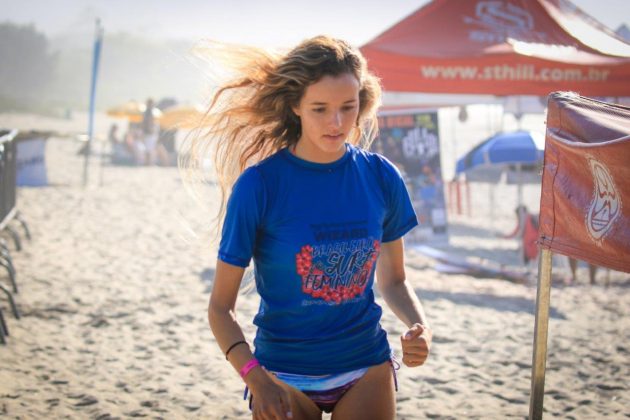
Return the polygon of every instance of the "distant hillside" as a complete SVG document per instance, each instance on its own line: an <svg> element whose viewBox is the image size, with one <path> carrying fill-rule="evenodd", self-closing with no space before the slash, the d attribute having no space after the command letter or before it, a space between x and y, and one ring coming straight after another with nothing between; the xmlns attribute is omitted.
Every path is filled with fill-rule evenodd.
<svg viewBox="0 0 630 420"><path fill-rule="evenodd" d="M0 55L2 62L0 66L0 109L24 106L26 103L39 101L42 92L46 90L52 81L51 69L55 68L57 64L57 57L51 50L48 40L45 35L37 31L33 25L17 25L7 22L0 24Z"/></svg>
<svg viewBox="0 0 630 420"><path fill-rule="evenodd" d="M203 88L201 70L195 69L188 51L194 43L181 41L171 41L160 44L138 37L120 33L118 34L105 34L99 71L97 90L97 106L102 109L133 99L142 101L148 97L159 98L167 96L183 100L198 100ZM53 45L59 52L55 77L47 95L50 100L60 100L79 108L87 108L88 103L92 61L92 39L86 47L74 42L74 46L70 45L62 39L56 39Z"/></svg>
<svg viewBox="0 0 630 420"><path fill-rule="evenodd" d="M15 109L88 109L92 61L92 52L93 35L79 33L67 34L49 39L31 26L20 26L4 22L0 26L0 55L4 61L0 74L0 110ZM148 97L159 99L168 96L183 101L200 101L204 88L202 71L196 68L189 50L193 45L193 41L169 41L160 43L123 33L105 33L97 89L97 108L102 110L131 99L143 101Z"/></svg>

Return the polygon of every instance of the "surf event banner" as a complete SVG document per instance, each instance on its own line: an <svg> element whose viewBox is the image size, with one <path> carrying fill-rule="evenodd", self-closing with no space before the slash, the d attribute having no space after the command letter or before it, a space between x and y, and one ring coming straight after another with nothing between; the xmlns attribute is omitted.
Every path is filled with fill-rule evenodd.
<svg viewBox="0 0 630 420"><path fill-rule="evenodd" d="M422 244L427 242L436 243L444 243L448 241L446 211L441 167L437 112L432 111L405 112L390 113L384 112L379 115L379 136L372 145L372 151L383 155L396 165L403 176L418 219L419 225L405 236L406 245Z"/></svg>

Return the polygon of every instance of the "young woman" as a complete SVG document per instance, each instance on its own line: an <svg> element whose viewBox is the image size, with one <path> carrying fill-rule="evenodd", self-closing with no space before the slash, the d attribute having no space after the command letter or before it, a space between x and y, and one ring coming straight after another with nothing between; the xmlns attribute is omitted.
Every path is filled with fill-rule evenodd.
<svg viewBox="0 0 630 420"><path fill-rule="evenodd" d="M422 365L428 356L432 334L420 303L410 285L405 281L403 235L418 223L398 170L384 157L366 151L376 131L376 110L381 100L378 80L367 71L366 63L360 52L342 41L322 36L306 40L284 56L273 56L253 49L232 52L241 61L236 68L241 77L219 88L207 115L212 123L203 143L193 147L198 151L212 146L223 196L229 198L218 214L223 223L214 285L209 304L209 323L219 345L250 391L253 419L320 419L324 410L341 419L390 419L395 417L395 376L386 334L380 325L381 309L374 301L373 284L375 273L380 291L389 307L408 328L401 338L403 362L412 367ZM235 305L244 271L253 257L257 290L262 302L253 322L258 327L253 349L246 341L235 316Z"/></svg>

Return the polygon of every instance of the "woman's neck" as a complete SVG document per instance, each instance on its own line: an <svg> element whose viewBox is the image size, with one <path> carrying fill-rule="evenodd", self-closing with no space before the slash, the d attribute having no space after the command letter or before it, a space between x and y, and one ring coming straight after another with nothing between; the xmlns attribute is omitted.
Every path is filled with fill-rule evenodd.
<svg viewBox="0 0 630 420"><path fill-rule="evenodd" d="M308 147L301 138L297 143L291 145L287 148L291 154L303 160L315 163L331 163L336 161L345 155L346 150L345 141L344 143L344 147L336 151L327 152L316 147Z"/></svg>

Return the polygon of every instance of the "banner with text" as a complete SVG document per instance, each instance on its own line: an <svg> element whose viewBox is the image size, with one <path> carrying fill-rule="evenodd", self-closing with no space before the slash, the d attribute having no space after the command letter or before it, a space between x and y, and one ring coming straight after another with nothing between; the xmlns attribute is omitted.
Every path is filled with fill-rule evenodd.
<svg viewBox="0 0 630 420"><path fill-rule="evenodd" d="M406 242L410 245L424 243L430 240L433 243L448 242L444 191L441 170L440 149L437 114L436 110L423 112L411 112L404 114L390 114L384 113L379 116L379 136L372 145L372 150L386 157L397 166L404 178L418 218L419 226L406 235Z"/></svg>

